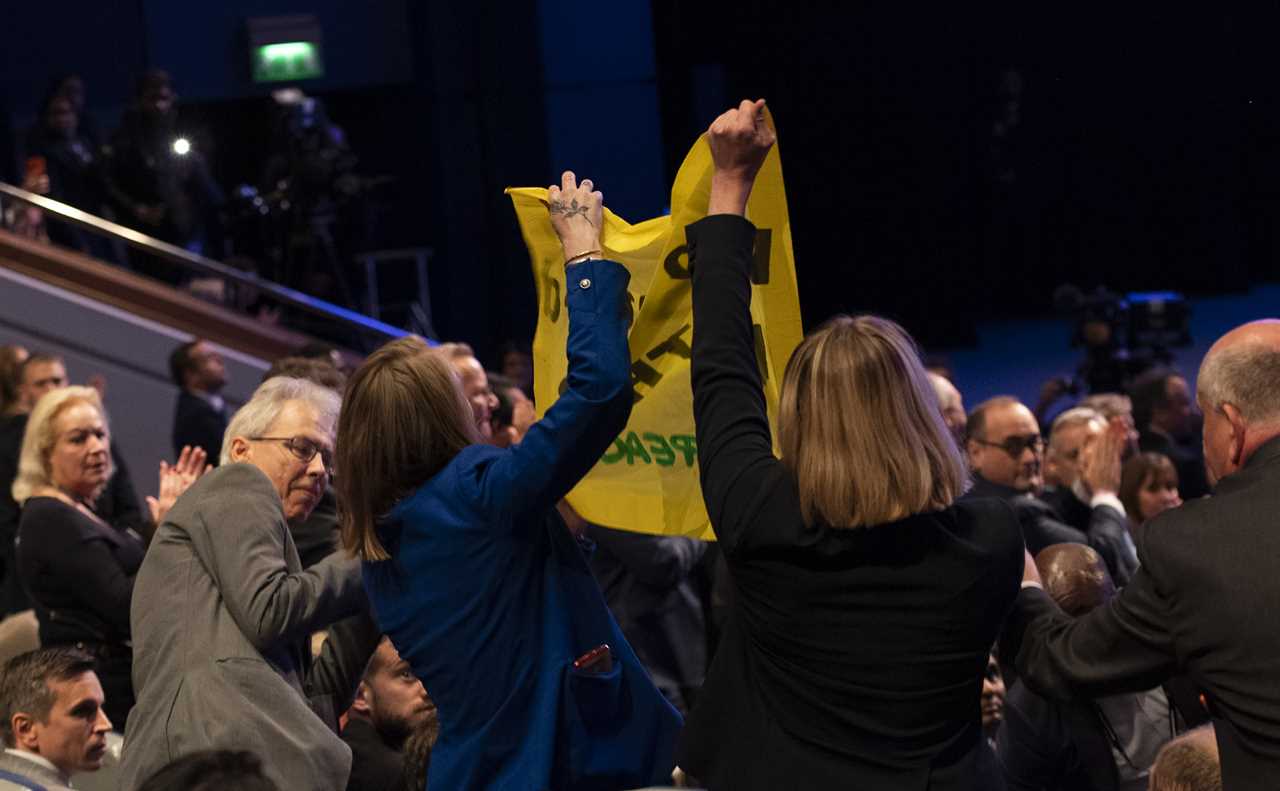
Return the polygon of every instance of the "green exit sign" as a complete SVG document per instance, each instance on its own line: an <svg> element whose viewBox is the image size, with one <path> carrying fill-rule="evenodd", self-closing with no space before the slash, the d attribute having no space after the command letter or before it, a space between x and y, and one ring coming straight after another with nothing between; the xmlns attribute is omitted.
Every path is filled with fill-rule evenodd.
<svg viewBox="0 0 1280 791"><path fill-rule="evenodd" d="M253 78L255 82L295 81L323 76L323 67L318 46L313 42L296 41L262 45L255 49L253 61Z"/></svg>

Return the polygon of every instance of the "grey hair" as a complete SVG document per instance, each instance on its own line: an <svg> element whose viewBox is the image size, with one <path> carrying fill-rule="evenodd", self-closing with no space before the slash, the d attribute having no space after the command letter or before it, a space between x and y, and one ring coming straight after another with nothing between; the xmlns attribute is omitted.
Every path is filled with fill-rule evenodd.
<svg viewBox="0 0 1280 791"><path fill-rule="evenodd" d="M1247 343L1208 353L1202 362L1197 380L1197 395L1203 409L1218 410L1225 404L1230 403L1239 410L1245 421L1251 424L1265 424L1280 421L1280 351L1262 343Z"/></svg>
<svg viewBox="0 0 1280 791"><path fill-rule="evenodd" d="M229 423L224 435L220 463L225 465L231 463L232 438L262 436L277 419L286 404L291 401L302 401L315 409L322 424L326 425L330 439L334 437L340 408L341 400L336 392L304 379L280 376L268 379L257 388L248 402L237 411Z"/></svg>
<svg viewBox="0 0 1280 791"><path fill-rule="evenodd" d="M1050 432L1049 443L1051 449L1053 448L1062 431L1078 426L1090 424L1096 421L1105 423L1105 418L1102 413L1093 408L1076 406L1063 412L1054 419Z"/></svg>

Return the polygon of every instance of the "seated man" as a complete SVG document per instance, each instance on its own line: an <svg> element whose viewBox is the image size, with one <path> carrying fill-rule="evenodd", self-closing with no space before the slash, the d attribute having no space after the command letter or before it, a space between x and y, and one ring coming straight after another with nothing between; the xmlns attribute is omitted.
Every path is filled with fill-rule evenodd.
<svg viewBox="0 0 1280 791"><path fill-rule="evenodd" d="M0 731L6 748L0 756L0 789L46 789L53 791L69 788L71 774L100 770L107 749L106 736L112 726L103 709L104 698L101 686L94 672L94 658L71 647L32 651L15 657L5 664L0 680Z"/></svg>
<svg viewBox="0 0 1280 791"><path fill-rule="evenodd" d="M1170 699L1191 700L1190 717L1204 719L1193 694L1168 695L1160 686L1143 692L1058 703L1044 699L1017 681L1007 696L1005 722L997 741L997 749L1010 791L1039 791L1043 789L1067 791L1141 791L1146 788L1148 770L1161 746L1171 739L1184 720ZM1061 544L1044 549L1035 559L1046 591L1068 615L1079 616L1110 600L1116 593L1099 553L1084 545Z"/></svg>
<svg viewBox="0 0 1280 791"><path fill-rule="evenodd" d="M352 750L352 766L347 791L379 791L397 788L404 774L406 761L405 748L410 736L424 729L436 729L436 709L423 685L387 638L383 637L370 660L356 693L342 737Z"/></svg>
<svg viewBox="0 0 1280 791"><path fill-rule="evenodd" d="M1137 566L1136 549L1129 534L1125 508L1118 496L1124 448L1127 438L1128 428L1118 423L1108 435L1108 424L1100 413L1088 408L1077 407L1061 413L1053 422L1046 456L1045 479L1052 484L1040 496L1063 522L1085 533L1089 545L1101 554L1114 583L1121 587L1127 584Z"/></svg>
<svg viewBox="0 0 1280 791"><path fill-rule="evenodd" d="M328 640L324 660L313 664L307 642L313 631L367 608L358 563L344 552L335 553L303 571L288 525L307 519L329 481L339 399L335 392L301 379L279 377L262 384L231 422L222 452L223 466L198 480L177 502L159 528L136 578L131 621L134 650L133 675L138 701L129 717L121 771L123 788L135 788L141 780L183 754L203 749L247 749L268 757L267 773L279 787L342 791L350 770L350 751L337 735L337 713L349 705L362 668L377 641L376 629L368 640Z"/></svg>
<svg viewBox="0 0 1280 791"><path fill-rule="evenodd" d="M1178 472L1181 492L1186 501L1209 494L1209 483L1206 479L1199 424L1188 384L1185 378L1166 368L1155 368L1145 373L1134 382L1131 389L1134 419L1139 435L1139 451L1163 453L1173 461Z"/></svg>
<svg viewBox="0 0 1280 791"><path fill-rule="evenodd" d="M1152 768L1150 778L1150 791L1222 791L1223 787L1218 746L1213 726L1209 725L1188 732L1168 743L1161 750Z"/></svg>

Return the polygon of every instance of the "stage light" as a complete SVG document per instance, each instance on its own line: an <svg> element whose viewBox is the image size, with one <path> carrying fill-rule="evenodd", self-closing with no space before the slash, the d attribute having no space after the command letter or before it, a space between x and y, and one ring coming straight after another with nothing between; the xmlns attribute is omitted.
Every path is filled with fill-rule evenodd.
<svg viewBox="0 0 1280 791"><path fill-rule="evenodd" d="M186 156L191 150L191 143L186 137L180 137L175 139L172 145L172 149L174 153L180 156Z"/></svg>

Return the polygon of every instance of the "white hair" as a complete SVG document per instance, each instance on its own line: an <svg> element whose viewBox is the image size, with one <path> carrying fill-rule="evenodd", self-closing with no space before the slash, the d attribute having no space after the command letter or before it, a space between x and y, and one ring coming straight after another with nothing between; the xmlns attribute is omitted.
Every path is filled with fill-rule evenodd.
<svg viewBox="0 0 1280 791"><path fill-rule="evenodd" d="M1051 451L1056 449L1062 432L1075 427L1092 424L1096 422L1105 426L1106 420L1102 413L1094 408L1078 406L1067 410L1056 417L1050 430L1049 445Z"/></svg>
<svg viewBox="0 0 1280 791"><path fill-rule="evenodd" d="M1232 346L1208 353L1202 362L1197 379L1197 396L1203 409L1216 410L1229 403L1237 408L1247 423L1262 425L1280 421L1280 351L1269 345L1255 342Z"/></svg>
<svg viewBox="0 0 1280 791"><path fill-rule="evenodd" d="M17 474L11 488L12 497L21 507L37 488L53 485L51 477L50 456L57 439L54 430L54 420L64 409L77 402L89 403L100 415L105 425L108 421L99 393L92 387L70 386L48 391L38 400L28 419L20 451Z"/></svg>
<svg viewBox="0 0 1280 791"><path fill-rule="evenodd" d="M305 379L281 376L268 379L259 386L248 402L237 411L229 423L224 436L220 461L221 465L231 463L232 438L261 436L268 431L288 402L299 401L306 403L315 409L322 424L332 440L335 434L341 400L336 392Z"/></svg>

